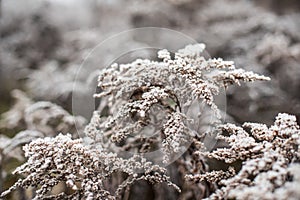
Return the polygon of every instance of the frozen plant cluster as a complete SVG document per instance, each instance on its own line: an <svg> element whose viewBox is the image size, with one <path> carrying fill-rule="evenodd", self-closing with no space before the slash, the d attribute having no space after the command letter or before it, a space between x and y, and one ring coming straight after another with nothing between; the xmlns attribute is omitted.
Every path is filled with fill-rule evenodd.
<svg viewBox="0 0 300 200"><path fill-rule="evenodd" d="M27 177L18 181L8 190L0 195L3 197L18 187L25 187L23 188L33 187L37 188L36 195L33 199L39 200L42 199L85 199L89 200L96 199L114 199L120 196L121 192L129 187L133 182L141 180L145 180L151 183L161 183L165 182L169 185L174 187L179 191L181 190L170 181L165 169L156 165L152 165L143 158L137 156L127 159L118 158L115 154L106 152L104 149L92 149L82 143L81 139L72 140L70 134L64 135L60 134L54 138L47 137L42 139L38 139L24 146L25 155L28 159L26 163L17 168L13 173L27 175ZM66 183L67 187L71 190L69 194L63 192L58 194L49 194L55 186L62 182ZM116 177L112 176L117 174L121 177L125 177L124 181L119 183ZM138 172L143 171L143 173Z"/></svg>
<svg viewBox="0 0 300 200"><path fill-rule="evenodd" d="M106 37L127 29L143 27L162 27L180 31L206 43L212 56L235 61L236 65L263 74L267 74L275 81L271 84L267 83L246 85L230 89L228 93L231 97L232 106L229 106L227 112L240 122L257 120L266 123L271 124L274 117L278 112L288 112L299 116L299 109L292 109L295 105L299 108L299 97L298 93L299 77L300 40L299 33L299 12L290 12L280 15L260 7L266 1L248 0L244 1L234 0L213 0L209 1L197 0L170 0L166 1L154 0L149 1L131 0L126 1L118 0L111 2L96 0L91 2L81 1L69 7L60 7L58 1L44 2L36 2L32 0L21 5L17 0L2 1L4 11L8 5L9 10L3 14L0 32L3 37L0 48L1 81L0 90L6 97L0 100L10 101L9 93L12 88L21 88L32 94L34 100L45 100L54 102L71 112L70 98L72 91L72 81L82 60L90 50ZM83 70L79 75L78 92L86 92L85 80L95 69ZM284 10L288 4L291 9L296 9L299 4L296 0L278 2L274 0L265 0ZM101 59L92 60L94 66L104 66L111 54L108 50L101 54ZM123 44L137 48L135 44L140 43L144 46L151 46L152 42L142 41L135 37ZM248 108L246 113L240 110L244 105ZM61 16L56 14L66 11L66 15ZM20 5L16 12L14 3ZM48 87L52 85L59 85L62 87ZM242 102L239 96L245 96ZM75 16L79 20L72 20ZM285 103L293 101L290 105ZM177 41L168 41L172 43Z"/></svg>
<svg viewBox="0 0 300 200"><path fill-rule="evenodd" d="M186 175L186 179L194 181L206 181L218 183L219 188L207 199L253 199L254 197L258 199L298 199L300 194L298 189L300 185L298 172L300 168L300 128L296 121L296 117L283 113L279 113L273 125L269 129L266 125L255 123L244 123L242 127L237 126L233 124L227 124L220 126L221 133L218 138L226 141L229 145L228 147L218 148L211 152L197 152L209 158L217 159L226 163L231 164L238 162L241 164L239 171L235 172L230 166L227 172L219 171L208 172L203 174L190 175Z"/></svg>
<svg viewBox="0 0 300 200"><path fill-rule="evenodd" d="M4 185L8 182L11 182L11 170L13 169L7 167L7 163L16 163L13 165L17 166L23 163L25 159L21 147L35 139L50 136L55 136L59 133L65 134L69 132L74 133L73 137L78 137L77 133L82 132L86 121L82 116L73 116L61 107L53 103L46 101L42 101L34 102L26 93L16 89L11 92L15 102L11 109L1 115L0 126L0 175L0 185Z"/></svg>
<svg viewBox="0 0 300 200"><path fill-rule="evenodd" d="M218 118L220 118L220 114L214 99L219 93L221 89L235 83L240 85L240 81L250 82L258 80L269 80L269 78L252 72L241 69L236 69L232 61L225 61L219 58L206 59L202 54L205 48L205 44L193 44L177 51L172 60L170 51L165 49L158 51L158 57L162 61L154 61L146 59L138 59L128 64L114 64L107 68L102 70L98 79L101 92L93 95L101 100L99 111L96 111L91 121L86 130L87 135L96 140L105 141L106 145L111 144L111 147L124 145L126 149L133 149L138 152L147 150L150 151L154 144L161 145L164 153L163 163L167 163L172 155L180 151L179 147L184 145L191 137L200 136L201 133L195 133L190 130L188 126L188 121L198 119L191 119L186 115L192 104L196 101L202 102L209 107ZM154 132L146 128L150 126L161 132L159 137L151 135ZM96 133L95 129L101 130L100 136Z"/></svg>
<svg viewBox="0 0 300 200"><path fill-rule="evenodd" d="M299 194L294 186L299 186L299 156L300 135L295 116L284 114L278 115L273 126L269 128L265 124L244 123L242 127L232 124L221 124L218 120L212 123L217 127L208 133L190 129L190 122L198 119L191 119L187 113L194 101L204 103L220 119L220 111L214 99L222 89L241 81L250 82L258 80L269 80L268 77L240 69L236 69L233 62L217 58L207 59L201 55L205 48L205 44L187 45L172 55L168 50L159 50L158 55L159 61L143 60L139 59L127 64L114 64L100 72L99 79L100 92L93 96L100 99L100 103L91 120L84 130L89 139L89 143L84 143L82 139L72 139L70 134L38 139L24 146L25 156L28 160L13 172L25 176L1 194L2 198L18 188L34 188L34 199L114 199L131 198L135 187L139 187L144 182L151 185L159 184L167 186L181 193L173 195L179 199L222 199L226 198L241 199L250 199L254 196L264 199L280 199L284 195L283 199L292 198L297 199ZM159 148L163 150L163 162L168 163L187 141L189 143L186 152L168 167L161 166L146 158L145 154ZM217 139L224 143L208 152L202 138L217 131ZM39 102L28 107L25 113L33 113L48 106L55 111L57 107L46 102ZM227 168L223 170L211 170L208 162L210 158L224 163ZM170 174L176 168L176 178L181 180L173 180ZM129 150L136 154L122 156L122 152ZM62 191L56 189L61 186L65 186ZM152 135L157 130L159 135Z"/></svg>
<svg viewBox="0 0 300 200"><path fill-rule="evenodd" d="M206 44L209 52L214 57L221 57L225 60L234 60L236 66L242 66L246 70L252 70L258 73L267 75L272 78L272 82L244 84L240 87L230 87L227 91L227 114L237 123L253 121L271 125L277 113L287 112L294 115L299 119L300 113L300 72L299 68L300 56L300 14L299 9L300 1L296 0L285 1L271 0L212 0L208 1L200 0L115 0L111 1L101 0L86 1L80 0L66 6L68 1L35 1L1 0L1 8L0 33L1 37L0 54L0 111L1 115L0 130L0 193L14 183L19 176L11 174L11 170L25 162L21 146L38 137L52 137L60 132L65 133L70 132L74 140L77 136L74 126L74 120L80 119L70 115L72 106L71 97L73 90L73 83L77 70L85 56L103 39L127 29L142 27L159 27L168 28L182 32ZM190 140L189 134L172 133L185 122L174 126L167 121L174 118L166 113L160 113L157 120L167 136L162 144L153 137L141 145L127 139L135 132L139 132L141 124L132 128L127 121L126 130L115 133L111 139L118 147L135 149L136 144L141 152L153 151L152 140L164 146L166 158L170 156L171 152L181 151L179 141L193 141L187 152L168 168L171 176L182 191L179 195L172 188L162 184L155 188L142 182L133 185L130 191L131 196L147 200L200 199L210 195L219 185L208 181L216 176L220 180L232 175L235 168L235 174L241 169L241 160L224 165L193 152L203 148L200 137L206 128L200 123L201 128L193 132L199 137L194 137ZM110 61L114 47L91 60L91 68L80 72L76 92L88 94L86 81L87 77L94 77L92 71ZM288 166L287 170L291 173L284 187L279 187L282 198L299 199L296 193L299 170L299 165L296 163ZM130 39L123 43L116 44L118 50L121 44L135 49L141 46L153 46L153 40L141 35ZM5 199L30 199L35 190L18 188L15 192L5 197ZM102 113L97 112L98 117L94 117L95 126L90 126L89 132L98 137L102 136L102 130L97 127L98 121L107 116L106 107ZM207 181L194 182L181 180L181 175L189 174L203 176L206 171ZM113 145L109 142L100 138L96 138L98 144ZM175 102L168 97L167 102L174 108ZM138 98L142 92L138 91L134 93L133 98ZM13 107L11 103L15 97L19 100ZM32 105L35 111L24 113ZM52 190L64 188L64 184L60 184ZM13 91L11 99L10 94L15 87L23 91ZM178 42L168 38L170 44ZM133 115L133 119L137 120L140 115ZM220 146L224 145L224 140L220 140ZM142 136L147 131L148 125L144 130ZM126 59L123 63L132 61ZM207 115L201 114L202 119ZM124 139L128 143L124 146ZM227 166L233 165L234 169Z"/></svg>

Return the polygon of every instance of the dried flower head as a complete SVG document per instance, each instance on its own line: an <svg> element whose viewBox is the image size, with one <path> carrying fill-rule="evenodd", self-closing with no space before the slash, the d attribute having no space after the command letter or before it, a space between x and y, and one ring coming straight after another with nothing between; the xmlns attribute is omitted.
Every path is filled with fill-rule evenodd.
<svg viewBox="0 0 300 200"><path fill-rule="evenodd" d="M216 171L200 174L208 171L204 158L196 150L205 148L202 140L207 133L199 130L191 130L190 124L204 116L205 109L193 114L198 118L189 117L189 109L195 109L195 102L206 106L211 112L216 115L214 123L219 122L220 114L214 98L220 93L220 88L242 81L270 80L267 77L235 68L233 62L220 59L207 59L201 55L205 48L205 44L198 44L187 46L177 51L173 58L168 50L162 50L158 52L158 57L162 61L143 60L139 59L127 64L114 64L100 72L98 85L101 90L94 96L101 99L98 110L94 112L91 122L85 127L85 133L93 141L88 144L84 144L81 139L72 140L70 135L59 135L53 138L38 139L26 145L24 149L28 161L16 169L14 173L25 175L25 178L21 179L1 195L6 195L18 187L28 188L33 187L37 189L35 199L117 199L130 190L129 186L138 181L142 180L152 183L165 183L180 192L180 188L169 180L166 168L154 164L145 155L149 152L159 149L163 151L162 161L166 163L175 158L177 153L183 154L187 150L186 154L178 162L186 162L182 165L178 164L181 171L187 173L186 179L201 182L217 181L220 185L225 180L238 176L233 168L229 166L228 171ZM256 139L265 139L261 131L267 131L265 127L254 129L258 138L254 138L241 128L231 125L223 125L223 130L235 133L228 138L219 136L220 139L225 139L231 147L227 149L218 149L204 156L215 158L229 163L242 159L255 159L266 146L257 147L259 143ZM47 128L49 124L53 126L52 119L62 119L64 124L68 124L68 115L56 106L48 102L37 102L24 110L25 121L32 129ZM65 184L70 192L55 193L53 188L60 184ZM278 127L287 127L291 120L278 120ZM193 189L195 193L199 189L205 190L206 186L198 182ZM279 129L285 137L293 133ZM126 154L124 157L121 153L128 150L138 154ZM54 123L55 130L61 131L59 124ZM194 171L199 174L190 174ZM269 133L268 138L273 138ZM276 129L275 125L271 130Z"/></svg>
<svg viewBox="0 0 300 200"><path fill-rule="evenodd" d="M219 181L221 187L212 194L208 199L253 199L253 197L260 199L299 199L299 192L295 187L287 188L287 186L300 184L298 177L294 172L299 170L299 166L300 156L299 152L300 146L300 128L296 121L296 117L289 114L279 113L274 123L269 129L266 125L254 123L244 123L243 128L232 124L221 125L222 133L230 134L228 136L220 135L219 138L225 140L229 145L229 147L219 148L211 152L205 153L199 153L208 157L226 162L227 163L242 162L241 169L235 174L233 173L229 176L225 177L223 172L223 179L211 178L217 172L211 172L199 175L188 175L187 179L196 181L206 180L212 182Z"/></svg>
<svg viewBox="0 0 300 200"><path fill-rule="evenodd" d="M193 102L198 101L205 103L219 118L219 111L217 106L214 101L214 97L219 94L219 88L243 81L268 80L270 78L250 72L247 72L241 69L236 69L232 61L224 61L220 58L216 59L206 59L201 54L205 48L205 44L196 44L194 45L189 45L175 53L174 59L171 58L171 53L165 49L158 51L158 57L161 61L143 60L139 59L128 64L114 64L107 68L101 71L98 79L101 92L93 96L101 99L100 111L95 113L91 122L86 131L87 135L91 135L95 138L95 129L90 127L97 127L104 136L108 138L108 142L120 144L137 143L143 141L142 143L153 143L153 133L146 128L150 125L156 127L155 131L160 130L160 136L155 138L159 143L165 154L163 162L168 162L171 154L179 151L179 147L183 145L193 134L189 131L188 122L189 118L186 114ZM142 146L134 145L140 150Z"/></svg>
<svg viewBox="0 0 300 200"><path fill-rule="evenodd" d="M8 190L0 195L3 197L20 186L25 188L32 187L37 188L35 199L75 199L115 199L121 196L121 192L134 182L141 180L145 180L151 183L166 183L171 186L180 191L180 189L170 181L165 169L146 161L147 160L138 156L134 156L128 159L123 159L116 156L116 154L106 152L102 149L94 149L83 145L81 139L72 140L70 135L60 135L54 138L48 138L38 139L24 146L25 155L29 160L13 172L19 174L26 175L25 179L21 179L17 182ZM62 193L56 194L51 193L54 187L60 183L65 183L68 188L72 191L71 194ZM124 181L118 184L112 177L115 173L123 173Z"/></svg>

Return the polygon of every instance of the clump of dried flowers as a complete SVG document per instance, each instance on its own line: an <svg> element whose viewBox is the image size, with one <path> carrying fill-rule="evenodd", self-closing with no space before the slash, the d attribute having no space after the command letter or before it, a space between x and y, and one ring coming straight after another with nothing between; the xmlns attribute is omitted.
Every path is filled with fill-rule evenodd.
<svg viewBox="0 0 300 200"><path fill-rule="evenodd" d="M235 83L239 84L241 81L250 82L258 80L270 80L267 77L240 69L236 69L232 61L225 61L220 58L207 59L201 54L205 48L205 44L196 44L194 45L189 45L184 48L177 51L172 60L170 52L165 49L158 51L158 57L162 61L153 61L146 59L140 59L128 64L114 64L107 68L101 71L98 81L101 92L94 96L101 99L101 104L99 110L94 115L86 130L87 135L94 139L111 146L113 150L115 146L124 146L120 150L129 149L133 149L138 152L147 150L151 151L154 143L162 149L164 153L163 162L167 164L172 156L181 151L180 147L184 145L191 137L200 136L201 133L196 133L190 130L188 126L189 117L187 113L191 106L196 100L207 105L219 119L220 115L219 111L214 99L220 92L221 89ZM154 130L149 131L149 125L159 130L161 136L153 135ZM96 130L101 130L100 134ZM201 112L196 114L200 116Z"/></svg>
<svg viewBox="0 0 300 200"><path fill-rule="evenodd" d="M300 154L299 150L300 144L300 129L295 116L290 115L283 113L279 113L273 125L269 129L266 125L255 123L244 123L242 127L237 126L233 124L227 124L220 126L221 133L218 138L225 141L229 144L228 147L218 148L210 152L194 152L230 164L241 162L240 169L236 171L230 166L226 172L222 171L214 171L201 174L196 174L186 175L186 178L191 181L205 181L217 183L219 187L208 199L253 199L254 197L257 199L299 199L299 194L298 187L300 183L298 174L299 170Z"/></svg>
<svg viewBox="0 0 300 200"><path fill-rule="evenodd" d="M18 181L8 190L1 195L4 196L18 187L37 187L35 199L114 199L120 195L122 191L136 181L145 180L151 183L160 183L164 182L180 191L177 186L170 182L169 178L166 174L166 170L160 166L154 165L139 156L134 156L128 159L123 159L116 156L116 154L106 152L105 150L100 148L94 149L84 145L80 139L72 140L70 135L63 135L61 134L54 138L47 137L42 139L38 139L24 146L25 156L29 159L26 163L16 169L14 173L27 175L27 177ZM63 192L55 195L51 195L51 190L62 181L71 190L69 194ZM116 181L111 177L117 173L126 178L114 188Z"/></svg>
<svg viewBox="0 0 300 200"><path fill-rule="evenodd" d="M175 162L186 181L180 185L183 189L189 184L192 191L200 194L195 198L201 198L207 196L211 199L233 198L240 199L250 199L254 196L269 199L279 198L279 192L286 198L296 198L300 196L292 184L299 185L299 146L300 142L299 129L295 117L287 114L279 114L273 126L269 128L265 124L245 123L242 128L232 124L218 124L216 130L226 134L218 134L217 139L223 140L227 143L226 147L216 148L210 152L204 151L205 147L203 140L206 134L198 130L192 130L189 126L190 119L187 113L194 101L203 102L220 120L220 112L214 98L219 94L221 88L243 81L270 80L267 77L240 69L236 69L233 62L220 59L207 59L201 55L205 47L204 43L188 46L176 52L173 58L167 50L158 51L158 57L162 61L138 60L128 64L114 64L100 72L99 79L100 92L94 95L101 100L98 110L94 112L91 122L85 127L85 132L91 142L87 144L80 139L73 140L70 135L59 135L53 138L48 137L31 142L23 147L28 161L16 169L14 173L26 175L1 195L6 195L18 187L33 187L37 189L35 199L117 199L128 196L131 185L139 181L144 180L150 183L165 183L180 192L180 188L171 181L166 168L155 164L144 157L145 153L150 152L161 147L163 151L163 162L168 163L174 154L180 152L183 145L187 142L191 143L184 155ZM209 167L206 162L208 158L222 161L228 165L227 170L219 171L209 171ZM57 194L53 193L53 188L60 183L65 184L69 190ZM131 149L137 155L122 157L118 154ZM160 132L158 136L152 133L156 131ZM240 167L236 167L236 163L240 163Z"/></svg>

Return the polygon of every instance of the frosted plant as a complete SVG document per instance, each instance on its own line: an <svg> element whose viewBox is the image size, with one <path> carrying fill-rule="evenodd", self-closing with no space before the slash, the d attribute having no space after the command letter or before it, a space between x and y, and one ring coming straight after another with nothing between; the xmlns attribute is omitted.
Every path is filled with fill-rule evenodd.
<svg viewBox="0 0 300 200"><path fill-rule="evenodd" d="M76 131L80 132L83 128L85 123L85 119L80 116L74 116L70 114L61 107L57 105L50 102L45 101L41 101L33 104L25 109L24 119L29 130L37 130L42 132L46 135L55 135L60 132L65 133L70 132L75 133Z"/></svg>
<svg viewBox="0 0 300 200"><path fill-rule="evenodd" d="M130 185L139 180L145 180L151 183L166 183L179 191L178 187L172 183L166 173L166 169L152 164L139 156L134 156L128 159L123 159L113 153L109 153L98 145L98 149L84 145L80 139L72 140L70 135L60 135L54 138L47 138L35 140L24 147L25 155L28 159L26 163L16 169L15 173L27 175L25 179L21 179L1 196L3 197L13 190L19 187L37 187L35 199L114 199L124 195L123 191L128 191ZM225 135L221 134L217 137L228 142L228 148L218 148L209 153L195 150L194 154L203 155L220 160L230 164L242 161L240 170L229 167L227 171L208 171L197 165L197 170L203 169L205 173L197 174L186 174L185 178L195 184L189 186L191 191L200 182L213 182L220 188L210 195L209 199L224 199L228 198L241 199L253 199L253 197L261 199L299 199L298 187L300 183L299 174L300 167L299 163L300 159L299 147L300 143L300 129L294 116L286 114L280 114L276 117L275 124L268 128L265 124L249 123L244 123L243 128L232 124L221 125L220 129ZM64 182L71 192L67 193L52 194L53 187ZM113 177L117 171L126 174L122 182L115 182ZM193 148L203 149L202 144L195 139ZM202 190L210 191L202 185ZM185 160L186 165L192 160Z"/></svg>
<svg viewBox="0 0 300 200"><path fill-rule="evenodd" d="M22 151L20 147L23 145L28 143L35 139L45 136L41 133L42 132L27 130L20 132L12 138L10 138L4 135L5 134L0 134L0 184L1 190L3 185L7 184L11 179L11 168L7 166L15 165L15 166L20 164L25 161L24 160L24 156Z"/></svg>
<svg viewBox="0 0 300 200"><path fill-rule="evenodd" d="M239 121L243 121L247 118L266 121L278 110L297 112L298 99L290 103L290 109L286 103L292 100L289 96L298 94L299 79L297 75L299 68L298 62L293 63L294 52L291 46L298 43L297 54L299 59L299 32L297 24L299 20L299 15L292 15L276 16L259 9L252 5L251 1L213 0L208 2L200 1L195 1L188 5L194 9L190 9L183 3L191 0L169 0L169 2L183 2L178 6L165 6L167 2L157 1L141 1L131 0L130 3L118 0L112 2L100 1L96 2L102 12L95 12L100 17L95 17L98 26L100 18L100 34L95 32L97 28L90 30L98 36L108 35L107 30L116 29L125 29L129 26L141 26L145 25L169 27L186 32L198 38L204 38L210 47L211 53L216 53L234 61L237 65L242 64L245 69L250 69L264 74L265 69L274 75L275 80L270 87L263 85L258 85L249 89L242 87L240 93L235 90L232 93L236 100L233 104L232 114ZM81 54L72 52L80 52L83 47L74 42L67 43L64 38L73 38L68 32L63 37L49 26L42 23L33 23L29 22L33 17L23 17L22 11L20 18L30 23L29 25L21 20L11 20L15 12L5 12L2 20L6 25L8 21L14 26L7 25L2 26L1 33L2 37L0 48L1 81L0 88L9 86L6 81L14 77L22 79L30 75L29 80L25 80L26 85L31 86L33 94L43 99L61 101L56 98L66 97L71 92L70 81L73 77L69 74L72 70L66 68L74 68L74 59L76 64L81 60ZM289 180L293 177L293 181L287 181L283 186L275 190L274 194L285 199L299 199L297 193L299 168L298 164L288 165ZM111 139L114 143L123 145L123 140L133 136L129 132L136 132L145 125L142 121L136 125L127 123L126 128L115 133ZM98 128L98 123L102 123L107 115L105 108L103 112L97 112L93 120L96 124L89 127L89 133L99 141L103 139L103 129ZM187 138L177 132L174 134L164 133L168 135L176 135L163 143L167 154L178 149L178 142L173 139L183 140ZM10 148L18 144L19 136L11 140L1 135L1 149L10 154L15 154ZM11 112L9 126L26 128L22 116L22 112ZM269 129L264 124L258 126L255 140L264 140L263 137L274 138L273 134L265 134L262 130ZM65 28L61 30L69 30L70 26L65 19L65 15L58 17L54 14L56 20L50 20ZM43 64L54 59L59 61L58 68L52 71L44 70ZM149 138L147 142L139 147L142 152L147 151L158 138ZM201 166L203 160L197 160L197 165L193 164L189 171L196 170L196 173L206 171ZM162 128L170 127L167 122L173 113L164 113L165 120L160 124ZM136 144L131 141L126 141L124 148L133 148ZM80 36L72 40L84 43L88 43ZM45 80L45 73L51 75L49 80L53 80L55 84ZM47 15L49 10L46 5L47 12L39 11L39 16ZM249 112L239 109L238 105L249 108ZM218 171L216 174L220 174L234 175L225 171ZM30 67L41 68L42 64L43 74ZM27 133L21 132L21 140L26 139ZM239 141L239 137L243 140L245 135L241 134L234 140ZM49 88L48 85L59 85L64 87ZM132 8L123 10L126 3ZM55 13L52 3L50 12ZM91 6L93 10L100 11L95 6ZM89 40L98 40L88 35ZM187 157L185 165L192 159ZM36 126L44 129L42 123ZM83 20L75 20L79 25ZM140 92L136 92L134 97L138 97ZM185 191L190 192L193 185ZM266 35L263 41L261 40L266 33L272 33ZM81 72L81 78L87 75ZM282 82L279 87L275 82ZM172 109L175 103L171 101L171 105ZM74 9L76 16L79 10ZM48 65L56 65L52 61ZM51 135L57 132L51 130ZM194 149L194 143L189 150ZM71 31L75 35L78 31ZM263 68L266 64L271 66ZM247 101L241 101L241 97ZM249 146L254 145L250 141ZM42 34L46 32L46 37ZM211 177L216 173L211 173ZM47 130L49 126L45 125ZM141 116L145 115L141 112Z"/></svg>
<svg viewBox="0 0 300 200"><path fill-rule="evenodd" d="M227 172L219 171L208 172L203 174L186 175L187 180L216 182L220 187L208 199L253 199L253 197L260 199L299 199L299 192L295 187L287 188L287 186L293 185L299 185L299 178L295 171L299 170L299 166L300 156L299 152L300 142L300 129L296 121L296 117L288 114L278 114L274 124L269 129L266 125L254 123L244 123L243 128L232 124L221 125L222 133L230 134L227 136L221 134L217 137L228 142L229 146L224 148L218 148L210 152L198 152L199 154L231 164L238 162L242 162L241 169L235 172L230 166Z"/></svg>
<svg viewBox="0 0 300 200"><path fill-rule="evenodd" d="M145 180L153 184L165 182L179 191L181 190L170 181L165 169L146 161L143 157L136 156L126 159L118 158L114 153L107 153L103 148L94 149L83 145L81 139L72 140L70 135L60 135L53 138L48 138L38 139L24 146L25 155L29 160L14 171L14 173L26 175L25 179L21 179L17 182L8 190L0 195L3 197L20 186L26 188L33 187L37 188L35 199L115 199L120 197L121 192L133 183L140 180ZM63 193L55 194L51 193L54 187L61 183L65 183L67 187L71 190L71 194ZM124 181L120 183L112 178L117 173L122 173L118 176L125 177Z"/></svg>
<svg viewBox="0 0 300 200"><path fill-rule="evenodd" d="M40 132L36 131L25 130L20 132L15 136L12 138L10 138L6 136L1 134L0 141L0 163L4 163L2 159L7 159L11 157L14 157L18 159L23 161L24 158L20 155L23 155L19 152L15 150L16 148L28 143L35 139L45 136Z"/></svg>
<svg viewBox="0 0 300 200"><path fill-rule="evenodd" d="M205 149L202 139L207 133L190 130L189 124L192 120L187 113L194 102L201 102L209 108L219 119L220 115L215 99L222 88L241 81L270 80L267 77L235 68L234 63L230 61L225 61L219 58L205 59L200 53L206 48L204 44L188 45L188 46L176 52L173 59L170 52L164 50L158 51L158 57L162 61L138 60L128 64L114 64L100 72L99 80L100 93L95 94L96 98L101 98L99 109L95 111L90 123L85 127L85 133L92 139L88 145L80 140L72 140L70 136L60 135L54 138L37 139L24 147L25 155L28 159L26 163L16 169L15 173L25 175L25 178L21 179L1 195L3 196L20 187L26 188L30 187L37 188L34 199L81 199L117 199L122 196L127 196L131 185L136 182L142 180L152 183L165 183L179 191L179 187L170 181L166 173L166 168L153 164L143 156L147 153L161 147L164 153L163 162L167 163L176 153L182 151L181 147L187 142L193 141L187 152L177 163L183 175L192 172L207 173L207 166L204 159L195 150ZM26 124L33 129L45 131L53 117L62 120L64 125L68 123L64 120L68 115L57 107L48 102L38 102L25 109L24 114ZM206 175L206 181L210 181L219 176L225 178L231 177L236 172L230 167L228 172L212 172ZM199 188L203 191L198 197L209 191L207 185L201 183L191 187L195 194ZM142 154L128 157L122 157L118 154L125 150L131 150ZM56 193L54 187L64 183L68 188L67 192ZM50 123L55 130L59 131L60 123ZM200 181L204 178L199 176L195 178ZM189 180L193 180L194 176L189 176ZM184 183L183 188L189 185ZM198 156L199 160L193 160ZM158 136L152 133L159 133ZM49 128L48 132L53 132ZM181 166L180 162L184 162Z"/></svg>
<svg viewBox="0 0 300 200"><path fill-rule="evenodd" d="M51 102L41 101L35 103L23 92L19 90L12 91L12 95L16 100L14 105L8 112L1 114L0 135L0 182L1 182L0 186L9 183L12 179L10 175L12 166L16 166L25 160L21 147L23 145L28 143L37 138L42 138L46 136L54 136L58 133L66 133L70 132L74 133L78 132L82 132L85 123L85 119L79 116L73 116L71 115L61 107Z"/></svg>
<svg viewBox="0 0 300 200"><path fill-rule="evenodd" d="M23 92L19 90L14 90L11 92L11 96L14 98L15 102L12 108L8 111L2 114L1 118L0 125L1 128L14 129L23 129L27 127L25 127L24 118L24 111L28 106L32 104L32 100Z"/></svg>
<svg viewBox="0 0 300 200"><path fill-rule="evenodd" d="M23 130L28 130L41 132L43 135L48 136L52 135L53 136L60 132L65 133L69 132L82 131L85 123L85 118L78 116L73 116L61 107L53 103L46 101L39 101L34 103L25 93L19 90L12 91L12 96L16 99L13 107L7 112L2 114L0 128L9 130L17 132ZM76 123L77 127L74 127Z"/></svg>
<svg viewBox="0 0 300 200"><path fill-rule="evenodd" d="M145 144L148 148L154 147L153 143L161 145L165 154L163 162L168 162L172 154L180 151L180 147L187 141L189 137L194 137L196 133L192 133L188 126L189 119L187 113L191 105L196 101L202 102L214 111L214 114L219 118L220 114L214 98L219 94L221 88L243 81L249 82L257 80L269 80L269 78L252 72L248 72L241 69L236 69L232 61L225 61L220 58L205 59L201 54L205 48L205 44L197 44L193 45L189 45L175 53L173 60L171 57L171 53L165 49L158 51L158 57L162 61L155 61L138 59L128 64L114 64L107 68L101 71L98 81L101 92L94 95L97 98L101 98L101 103L98 111L95 112L91 122L86 129L87 135L93 138L97 138L101 141L112 147L126 145L126 149L134 148L138 150L144 149ZM152 136L155 131L160 131L160 137ZM149 126L156 128L154 131L149 130Z"/></svg>

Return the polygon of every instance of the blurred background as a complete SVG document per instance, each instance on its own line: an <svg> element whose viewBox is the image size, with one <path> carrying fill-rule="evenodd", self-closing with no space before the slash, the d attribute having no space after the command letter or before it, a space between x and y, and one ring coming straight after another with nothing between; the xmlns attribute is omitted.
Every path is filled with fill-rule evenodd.
<svg viewBox="0 0 300 200"><path fill-rule="evenodd" d="M129 29L141 27L162 27L182 32L198 41L206 44L207 50L211 57L218 57L234 61L237 67L257 72L271 77L272 81L244 84L240 87L231 87L227 92L227 110L228 118L237 123L242 123L248 121L265 123L271 125L278 112L286 112L300 117L300 0L290 0L179 0L58 0L0 0L0 117L0 191L8 187L15 181L15 177L10 174L13 169L25 160L19 146L34 138L49 135L54 135L60 132L70 132L76 128L72 119L76 121L77 129L81 130L89 119L79 116L72 116L72 100L73 84L78 68L91 50L98 44L113 35ZM82 93L86 92L86 80L93 72L92 67L81 71L77 78L78 83L74 89ZM89 60L97 69L101 69L106 61L112 55L109 50L95 60ZM144 41L137 41L133 38L123 45L133 46Z"/></svg>

